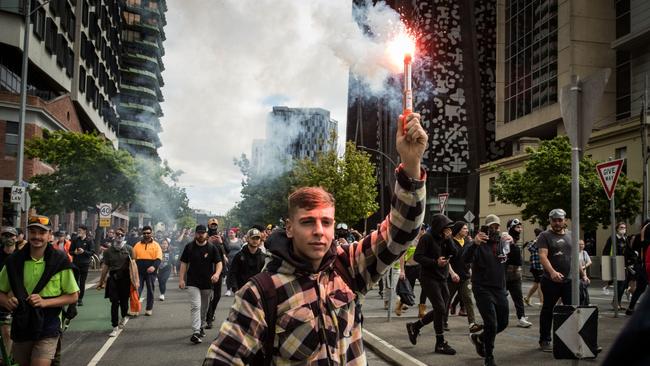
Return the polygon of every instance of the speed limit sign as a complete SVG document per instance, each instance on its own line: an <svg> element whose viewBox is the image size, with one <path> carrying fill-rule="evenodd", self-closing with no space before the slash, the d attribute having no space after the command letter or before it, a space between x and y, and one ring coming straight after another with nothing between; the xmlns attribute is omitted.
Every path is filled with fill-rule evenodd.
<svg viewBox="0 0 650 366"><path fill-rule="evenodd" d="M109 203L100 203L99 206L99 213L100 219L109 219L111 218L112 210L112 205Z"/></svg>

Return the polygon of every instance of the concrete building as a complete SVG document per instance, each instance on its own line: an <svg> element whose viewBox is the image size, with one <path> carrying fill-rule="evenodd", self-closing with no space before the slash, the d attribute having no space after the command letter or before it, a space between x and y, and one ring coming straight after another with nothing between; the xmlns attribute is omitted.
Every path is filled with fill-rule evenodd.
<svg viewBox="0 0 650 366"><path fill-rule="evenodd" d="M142 156L159 160L157 150L161 145L158 135L162 130L159 119L163 114L160 105L163 100L161 88L164 84L161 72L165 69L161 58L164 54L163 42L165 38L164 27L166 23L165 13L167 9L166 0L120 0L121 8L121 37L122 47L120 57L120 94L116 101L118 111L120 119L118 134L121 149L125 149L137 156Z"/></svg>
<svg viewBox="0 0 650 366"><path fill-rule="evenodd" d="M335 149L335 142L332 146L332 134L337 132L337 121L331 119L329 111L321 108L291 108L283 106L275 106L269 114L266 124L266 140L254 140L251 161L251 171L258 175L277 175L290 169L292 161L308 158L313 160L320 153Z"/></svg>
<svg viewBox="0 0 650 366"><path fill-rule="evenodd" d="M427 217L438 212L438 193L449 192L447 213L453 220L461 220L467 211L478 212L478 169L481 163L505 156L509 147L507 142L495 142L495 91L496 0L457 1L453 0L433 0L417 1L391 0L386 3L398 11L406 23L419 37L413 68L414 92L414 109L423 115L423 123L429 135L429 146L425 153L423 164L427 172ZM373 227L388 213L388 203L391 197L390 186L394 167L391 161L398 161L394 143L397 117L402 111L401 100L389 100L366 95L360 81L350 75L347 130L347 139L368 148L379 168L378 175L380 210L368 219L368 227ZM395 87L398 91L401 85L396 81Z"/></svg>
<svg viewBox="0 0 650 366"><path fill-rule="evenodd" d="M489 194L489 189L498 175L492 168L507 170L522 169L526 159L525 146L535 146L537 139L549 139L565 133L561 117L558 90L569 83L572 73L584 78L599 68L610 68L612 73L599 107L592 134L585 152L601 162L610 157L627 159L624 171L630 179L642 182L641 136L640 119L644 89L644 79L650 68L650 2L638 0L543 0L529 1L499 0L497 8L496 140L512 143L513 155L481 166L480 220L490 213L501 215L503 220L519 216L520 208L502 204ZM594 233L580 233L594 238L599 255L610 231L601 229ZM640 217L634 222L630 222L628 232L635 233L640 225ZM524 240L532 240L533 232L531 225L525 228Z"/></svg>

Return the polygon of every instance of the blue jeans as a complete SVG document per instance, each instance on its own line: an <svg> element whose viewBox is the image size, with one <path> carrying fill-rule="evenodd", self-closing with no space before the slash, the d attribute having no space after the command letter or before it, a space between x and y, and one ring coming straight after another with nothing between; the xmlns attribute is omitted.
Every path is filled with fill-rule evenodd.
<svg viewBox="0 0 650 366"><path fill-rule="evenodd" d="M139 297L142 298L143 284L146 283L147 293L147 299L146 306L145 310L152 310L154 302L154 293L155 287L156 271L149 273L147 272L146 268L142 269L139 269Z"/></svg>
<svg viewBox="0 0 650 366"><path fill-rule="evenodd" d="M157 277L161 295L164 295L166 292L166 285L171 273L172 268L171 264L166 266L158 269Z"/></svg>

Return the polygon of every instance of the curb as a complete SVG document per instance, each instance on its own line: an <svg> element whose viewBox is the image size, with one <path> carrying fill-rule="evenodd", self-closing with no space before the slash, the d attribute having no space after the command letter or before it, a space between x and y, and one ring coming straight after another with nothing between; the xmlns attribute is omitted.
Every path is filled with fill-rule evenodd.
<svg viewBox="0 0 650 366"><path fill-rule="evenodd" d="M407 354L391 344L378 337L372 333L364 329L362 329L364 345L374 352L387 362L399 366L427 366L426 364Z"/></svg>

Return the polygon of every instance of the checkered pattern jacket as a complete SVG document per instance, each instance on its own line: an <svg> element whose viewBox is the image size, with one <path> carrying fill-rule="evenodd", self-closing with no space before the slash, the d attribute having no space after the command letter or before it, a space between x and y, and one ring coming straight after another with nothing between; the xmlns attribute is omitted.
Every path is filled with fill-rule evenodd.
<svg viewBox="0 0 650 366"><path fill-rule="evenodd" d="M266 245L273 257L264 270L271 272L277 295L277 312L275 329L273 365L367 365L362 339L361 325L356 319L355 297L359 294L363 295L406 250L414 240L423 221L426 194L424 185L425 177L424 171L420 180L410 180L399 167L390 213L377 230L360 241L347 246L337 246L333 244L316 273L291 254L291 241L283 234L270 237ZM204 365L245 365L253 355L263 347L267 327L259 290L251 281L237 292L229 315L222 325L218 336L209 348ZM334 260L341 260L352 279L354 289L350 288L334 269Z"/></svg>
<svg viewBox="0 0 650 366"><path fill-rule="evenodd" d="M539 270L543 270L540 259L539 254L539 250L537 246L537 241L535 240L529 244L528 249L531 254L530 257L530 268L532 269Z"/></svg>

